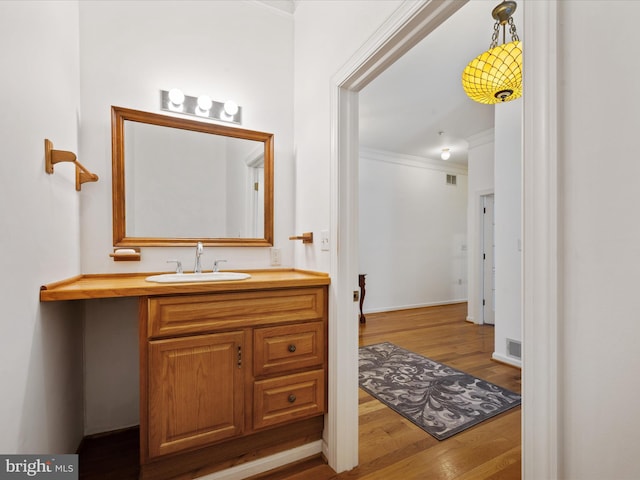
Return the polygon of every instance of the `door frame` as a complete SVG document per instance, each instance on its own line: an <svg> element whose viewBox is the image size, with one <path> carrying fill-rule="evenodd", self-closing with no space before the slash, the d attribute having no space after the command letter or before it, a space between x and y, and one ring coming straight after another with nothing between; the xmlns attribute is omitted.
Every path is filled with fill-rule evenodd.
<svg viewBox="0 0 640 480"><path fill-rule="evenodd" d="M491 198L491 217L492 221L491 230L491 237L492 245L490 258L492 267L491 275L493 290L495 290L495 241L494 214L495 210L494 206L495 194L493 192L480 195L480 207L481 229L478 241L478 244L482 246L479 260L481 264L481 285L479 302L482 314L478 323L483 324L495 325L495 308L494 301L495 295L491 294L491 306L494 310L494 316L489 323L486 316L487 307L486 302L487 296L487 263L486 252L488 251L486 243L487 237L487 230L488 224L486 214L486 205L487 199Z"/></svg>
<svg viewBox="0 0 640 480"><path fill-rule="evenodd" d="M557 348L558 306L557 151L557 50L558 5L554 2L523 2L525 42L524 49L527 67L524 71L523 172L523 426L522 465L523 478L558 479L558 357ZM329 369L329 412L327 416L323 448L331 466L338 472L351 469L358 464L358 394L357 389L358 323L352 295L358 284L357 248L358 244L358 92L372 80L467 2L453 0L428 0L424 2L404 2L331 80L331 148L330 165L331 265L332 287L330 296ZM546 422L536 422L536 418L546 418Z"/></svg>

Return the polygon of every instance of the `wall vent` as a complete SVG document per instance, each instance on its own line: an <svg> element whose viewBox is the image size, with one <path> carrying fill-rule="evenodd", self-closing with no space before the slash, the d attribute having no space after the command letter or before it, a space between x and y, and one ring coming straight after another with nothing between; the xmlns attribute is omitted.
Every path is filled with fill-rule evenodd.
<svg viewBox="0 0 640 480"><path fill-rule="evenodd" d="M456 175L447 174L446 177L446 184L451 185L457 185L457 179Z"/></svg>
<svg viewBox="0 0 640 480"><path fill-rule="evenodd" d="M507 344L507 355L514 358L521 359L521 343L522 342L507 338L506 340Z"/></svg>

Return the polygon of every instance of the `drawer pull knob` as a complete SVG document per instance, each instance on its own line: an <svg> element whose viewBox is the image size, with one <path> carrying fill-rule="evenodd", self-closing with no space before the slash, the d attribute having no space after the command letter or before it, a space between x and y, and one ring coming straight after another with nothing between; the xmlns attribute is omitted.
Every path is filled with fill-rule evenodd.
<svg viewBox="0 0 640 480"><path fill-rule="evenodd" d="M294 394L290 394L288 398L288 400L290 403L294 403L296 400L296 396Z"/></svg>
<svg viewBox="0 0 640 480"><path fill-rule="evenodd" d="M288 347L288 351L292 353L296 351L296 346L294 344L290 344Z"/></svg>

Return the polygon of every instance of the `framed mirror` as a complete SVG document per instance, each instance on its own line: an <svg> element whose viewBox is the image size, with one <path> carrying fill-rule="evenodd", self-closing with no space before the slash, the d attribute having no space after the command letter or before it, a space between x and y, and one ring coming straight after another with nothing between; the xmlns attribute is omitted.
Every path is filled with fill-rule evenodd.
<svg viewBox="0 0 640 480"><path fill-rule="evenodd" d="M273 134L248 130L113 106L111 111L112 127L113 246L175 246L194 245L199 241L211 246L272 246L273 240Z"/></svg>

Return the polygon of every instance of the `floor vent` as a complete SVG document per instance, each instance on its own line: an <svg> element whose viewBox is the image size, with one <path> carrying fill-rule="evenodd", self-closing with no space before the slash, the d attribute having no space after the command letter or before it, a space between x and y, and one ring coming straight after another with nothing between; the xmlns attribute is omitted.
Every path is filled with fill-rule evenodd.
<svg viewBox="0 0 640 480"><path fill-rule="evenodd" d="M522 342L511 339L506 338L507 344L507 355L514 358L521 359L521 343Z"/></svg>
<svg viewBox="0 0 640 480"><path fill-rule="evenodd" d="M451 185L456 185L457 183L457 179L456 175L447 174L446 177L446 184Z"/></svg>

